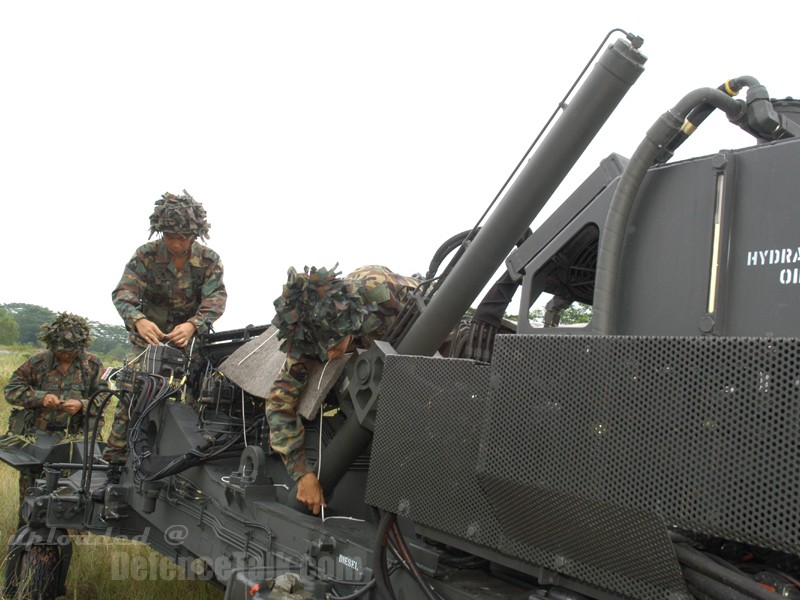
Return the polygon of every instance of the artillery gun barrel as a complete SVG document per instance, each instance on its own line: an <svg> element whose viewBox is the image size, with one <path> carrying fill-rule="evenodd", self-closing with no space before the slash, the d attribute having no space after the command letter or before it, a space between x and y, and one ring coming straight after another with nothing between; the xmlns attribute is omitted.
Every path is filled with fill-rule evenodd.
<svg viewBox="0 0 800 600"><path fill-rule="evenodd" d="M575 164L591 141L642 72L646 57L624 40L620 39L607 48L560 118L520 172L515 181L407 334L396 348L399 354L432 356L503 262L518 240Z"/></svg>
<svg viewBox="0 0 800 600"><path fill-rule="evenodd" d="M396 349L399 354L432 356L492 276L624 96L642 72L646 57L624 40L620 39L607 48L560 118L532 156L495 210ZM373 434L355 418L349 418L323 452L320 480L327 498L371 438Z"/></svg>

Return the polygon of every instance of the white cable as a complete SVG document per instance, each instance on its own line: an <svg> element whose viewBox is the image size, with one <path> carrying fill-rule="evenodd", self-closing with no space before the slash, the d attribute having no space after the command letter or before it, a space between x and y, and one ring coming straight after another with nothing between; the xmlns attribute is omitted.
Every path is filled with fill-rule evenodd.
<svg viewBox="0 0 800 600"><path fill-rule="evenodd" d="M324 364L322 372L320 376L320 379L318 383L318 391L319 389L320 391L323 380L325 371L327 367L330 363L330 361L326 361Z"/></svg>
<svg viewBox="0 0 800 600"><path fill-rule="evenodd" d="M322 404L320 401L319 412L319 425L318 448L318 455L317 476L318 482L321 474L322 456L322 440L323 418L323 413ZM323 379L325 371L330 361L325 361L318 385L318 390L320 389ZM323 502L321 506L321 511L320 515L323 523L325 519L324 511L325 507L323 497Z"/></svg>
<svg viewBox="0 0 800 600"><path fill-rule="evenodd" d="M259 350L273 337L279 332L276 328L275 332L266 339L257 347L240 360L237 364L237 366L241 365L242 363Z"/></svg>
<svg viewBox="0 0 800 600"><path fill-rule="evenodd" d="M366 522L366 520L353 517L345 516L335 516L337 515L326 517L324 515L324 505L322 508L322 522L325 522L327 520L335 520L333 519L346 520L356 522Z"/></svg>
<svg viewBox="0 0 800 600"><path fill-rule="evenodd" d="M243 437L246 449L248 446L246 436L246 432L245 409L245 402L244 391L245 390L241 389L242 414Z"/></svg>
<svg viewBox="0 0 800 600"><path fill-rule="evenodd" d="M320 420L319 425L318 448L318 459L317 478L319 479L321 473L322 455L322 439L323 417L323 413L322 406L320 406L319 411Z"/></svg>
<svg viewBox="0 0 800 600"><path fill-rule="evenodd" d="M319 481L321 473L322 457L322 443L323 415L322 405L320 402L319 412L320 418L319 429L318 452L318 460L317 477ZM357 522L365 522L365 520L353 517L345 516L325 516L325 505L322 503L320 516L323 523L327 520L335 519L346 520ZM331 361L325 361L318 385L318 391L321 387L324 377L325 370Z"/></svg>

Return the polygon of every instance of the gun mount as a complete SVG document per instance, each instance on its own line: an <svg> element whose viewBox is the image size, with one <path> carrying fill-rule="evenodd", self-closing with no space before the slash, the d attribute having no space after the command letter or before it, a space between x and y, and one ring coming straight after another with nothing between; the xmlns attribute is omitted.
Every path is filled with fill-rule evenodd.
<svg viewBox="0 0 800 600"><path fill-rule="evenodd" d="M796 513L800 387L798 206L793 191L800 188L798 102L770 99L763 85L749 75L691 92L657 120L630 159L611 153L542 226L530 233L529 225L644 68L639 37L611 44L548 135L522 168L486 223L451 239L437 252L425 283L384 340L319 374L304 411L307 453L316 463L329 504L319 519L293 503L293 483L269 445L262 406L277 350L271 327L250 328L206 337L191 368L164 350L144 372L122 371L118 393L131 395L130 459L119 483L112 486L113 519L88 498L98 479L91 452L83 451L84 465L49 463L48 475L29 495L28 522L12 544L12 586L19 582L20 555L46 545L46 532L73 529L116 535L150 535L144 541L193 573L211 579L231 598L491 599L768 598L800 596L800 527ZM754 146L670 163L675 149L717 108L758 142ZM593 319L583 328L557 326L559 312L576 300L593 306ZM552 295L546 329L535 327L528 317L532 306L544 293ZM469 320L463 315L502 265L506 269ZM198 399L193 405L179 402L184 374ZM519 297L516 323L503 319L514 297ZM444 256L458 249L441 275L436 274ZM56 545L57 555L68 562L70 549ZM732 97L747 88L746 102Z"/></svg>

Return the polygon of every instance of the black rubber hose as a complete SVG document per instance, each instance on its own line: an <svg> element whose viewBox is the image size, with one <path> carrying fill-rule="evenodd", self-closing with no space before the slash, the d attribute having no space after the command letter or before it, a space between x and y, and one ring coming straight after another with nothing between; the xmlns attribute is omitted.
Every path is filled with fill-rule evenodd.
<svg viewBox="0 0 800 600"><path fill-rule="evenodd" d="M691 596L697 600L716 600L706 593L691 585L687 583L687 588Z"/></svg>
<svg viewBox="0 0 800 600"><path fill-rule="evenodd" d="M332 600L355 600L359 598L370 591L376 584L376 580L372 578L367 584L363 586L358 590L354 592L347 595L343 596L332 594L330 596Z"/></svg>
<svg viewBox="0 0 800 600"><path fill-rule="evenodd" d="M702 103L691 110L685 120L688 125L684 124L679 132L668 145L663 148L656 159L655 163L662 164L668 161L674 153L706 119L716 108L712 103ZM716 88L731 97L736 96L742 88L760 84L755 78L748 76L743 76L727 81ZM766 139L761 135L752 129L744 122L738 122L739 126L757 139Z"/></svg>
<svg viewBox="0 0 800 600"><path fill-rule="evenodd" d="M621 256L628 220L644 177L663 147L667 145L679 131L687 114L697 105L708 103L724 111L730 120L740 119L746 105L717 90L710 88L700 88L688 94L672 109L663 114L651 127L631 158L620 179L610 206L599 249L595 285L592 322L592 332L602 335L615 334L615 295Z"/></svg>
<svg viewBox="0 0 800 600"><path fill-rule="evenodd" d="M89 399L85 418L83 447L84 445L84 467L81 480L80 489L86 494L88 494L91 481L91 476L94 469L94 457L93 453L97 438L99 426L99 417L103 414L111 399L115 396L120 400L120 394L115 390L109 390L103 389L95 392ZM95 398L104 393L106 397L97 408L97 413L91 435L90 434L86 425L91 422L93 402ZM92 454L89 453L89 440L91 438L91 442Z"/></svg>
<svg viewBox="0 0 800 600"><path fill-rule="evenodd" d="M743 573L732 568L721 565L706 556L702 553L688 546L681 544L675 544L675 549L678 559L681 564L718 581L737 591L742 592L751 598L762 600L776 600L778 596Z"/></svg>
<svg viewBox="0 0 800 600"><path fill-rule="evenodd" d="M391 525L390 529L406 564L413 578L419 586L427 600L440 600L439 595L429 585L419 571L412 557L403 537L395 520Z"/></svg>
<svg viewBox="0 0 800 600"><path fill-rule="evenodd" d="M386 565L386 549L389 533L389 529L394 522L396 517L393 513L384 512L379 522L373 546L373 564L372 566L376 584L375 589L378 600L396 600L390 581Z"/></svg>
<svg viewBox="0 0 800 600"><path fill-rule="evenodd" d="M689 586L700 591L707 597L713 600L752 600L752 596L739 592L719 581L691 568L684 567L682 571L685 578Z"/></svg>
<svg viewBox="0 0 800 600"><path fill-rule="evenodd" d="M425 279L430 279L435 276L444 258L461 245L470 234L477 233L479 228L463 231L453 236L440 245L431 260Z"/></svg>

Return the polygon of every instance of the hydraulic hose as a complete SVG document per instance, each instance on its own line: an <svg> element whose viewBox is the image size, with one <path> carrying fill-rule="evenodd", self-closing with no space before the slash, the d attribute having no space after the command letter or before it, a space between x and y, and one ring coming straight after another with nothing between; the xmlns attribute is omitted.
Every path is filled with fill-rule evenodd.
<svg viewBox="0 0 800 600"><path fill-rule="evenodd" d="M744 113L745 104L716 89L700 88L688 94L673 108L662 115L651 127L631 158L621 177L611 202L599 250L595 284L592 324L593 332L600 335L608 335L615 332L615 308L614 303L621 256L628 220L644 177L663 147L667 146L680 130L687 115L694 107L706 103L724 111L730 120L738 121Z"/></svg>
<svg viewBox="0 0 800 600"><path fill-rule="evenodd" d="M83 443L84 453L84 466L82 474L80 488L85 494L89 494L89 489L91 482L92 473L95 467L94 462L94 451L99 431L100 416L103 414L111 399L116 396L120 400L120 394L115 390L109 390L101 389L92 394L88 401ZM106 394L105 398L97 408L96 415L91 414L94 406L94 400L101 394ZM91 433L90 434L88 424L92 423L92 416L94 420Z"/></svg>
<svg viewBox="0 0 800 600"><path fill-rule="evenodd" d="M712 103L701 103L693 108L688 114L680 131L660 152L655 162L659 164L666 163L673 155L676 149L682 145L716 108ZM716 88L732 97L737 95L744 87L758 86L759 82L751 76L742 76L727 81ZM736 123L741 129L760 140L767 139L761 133L751 128L744 119Z"/></svg>
<svg viewBox="0 0 800 600"><path fill-rule="evenodd" d="M405 563L410 574L420 588L426 600L441 600L440 596L429 586L420 572L413 559L397 524L396 519L391 523L390 531L393 536L403 560Z"/></svg>
<svg viewBox="0 0 800 600"><path fill-rule="evenodd" d="M737 570L719 564L692 548L683 544L675 544L675 549L678 559L681 564L734 590L744 593L747 597L762 600L775 600L777 595ZM702 587L695 581L691 582L696 587ZM709 588L703 591L713 596ZM735 597L731 595L726 597Z"/></svg>
<svg viewBox="0 0 800 600"><path fill-rule="evenodd" d="M376 594L379 600L397 600L392 589L386 564L386 550L389 534L389 530L395 521L396 517L393 513L385 512L381 517L378 527L373 547L373 564L372 566L376 584Z"/></svg>
<svg viewBox="0 0 800 600"><path fill-rule="evenodd" d="M454 250L460 247L468 236L479 230L479 227L474 230L467 230L454 235L443 243L438 248L431 260L428 271L425 277L426 280L433 278L436 274L444 258Z"/></svg>
<svg viewBox="0 0 800 600"><path fill-rule="evenodd" d="M682 570L683 574L690 589L696 590L695 595L699 592L706 598L713 600L752 600L752 596L739 592L719 581L691 568L685 567Z"/></svg>

